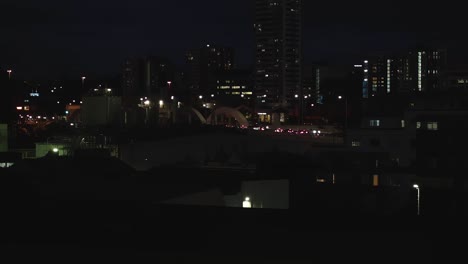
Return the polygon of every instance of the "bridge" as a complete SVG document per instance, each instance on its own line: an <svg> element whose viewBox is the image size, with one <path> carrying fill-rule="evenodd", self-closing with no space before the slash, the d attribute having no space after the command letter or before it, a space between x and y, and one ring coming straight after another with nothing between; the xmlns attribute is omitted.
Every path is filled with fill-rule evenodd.
<svg viewBox="0 0 468 264"><path fill-rule="evenodd" d="M221 106L213 109L209 114L207 118L197 109L192 107L188 107L184 109L184 113L188 114L189 122L190 124L192 121L192 117L195 117L201 124L216 125L225 124L230 125L234 125L242 127L249 127L249 122L245 116L240 110L245 110L252 111L251 109L245 106L241 106L236 108Z"/></svg>

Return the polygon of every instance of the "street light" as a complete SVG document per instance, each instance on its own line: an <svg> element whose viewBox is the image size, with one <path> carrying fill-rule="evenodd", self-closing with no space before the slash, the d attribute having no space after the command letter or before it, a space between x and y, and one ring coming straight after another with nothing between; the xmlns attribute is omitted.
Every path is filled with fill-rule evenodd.
<svg viewBox="0 0 468 264"><path fill-rule="evenodd" d="M84 91L84 83L86 79L86 78L84 75L82 78L81 76L82 84L82 88Z"/></svg>
<svg viewBox="0 0 468 264"><path fill-rule="evenodd" d="M8 70L7 71L9 79L10 81L11 79L12 70L10 69Z"/></svg>
<svg viewBox="0 0 468 264"><path fill-rule="evenodd" d="M344 129L346 130L348 126L348 102L347 97L339 96L338 97L339 101L340 100L344 99L345 101L345 124Z"/></svg>
<svg viewBox="0 0 468 264"><path fill-rule="evenodd" d="M420 216L420 188L418 184L414 184L413 187L413 188L417 190L417 215Z"/></svg>

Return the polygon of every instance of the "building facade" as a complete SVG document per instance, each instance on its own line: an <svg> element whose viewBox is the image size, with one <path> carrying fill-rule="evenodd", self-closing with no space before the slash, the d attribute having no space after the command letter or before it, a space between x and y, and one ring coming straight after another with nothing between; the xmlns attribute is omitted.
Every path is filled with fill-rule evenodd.
<svg viewBox="0 0 468 264"><path fill-rule="evenodd" d="M168 59L160 57L147 57L145 58L132 58L125 61L123 68L123 82L122 84L124 101L131 99L135 100L136 98L145 97L159 97L164 95L164 90L167 90L168 86L173 85L175 70L173 65Z"/></svg>
<svg viewBox="0 0 468 264"><path fill-rule="evenodd" d="M301 66L302 64L302 9L300 0L255 0L255 34L256 38L255 59L255 85L256 107L262 109L285 107L294 105L303 98Z"/></svg>
<svg viewBox="0 0 468 264"><path fill-rule="evenodd" d="M216 74L232 70L234 67L234 49L227 47L208 45L198 49L194 49L188 52L186 57L189 68L188 71L188 76L189 88L192 94L192 95L199 96L199 95L206 96L216 93Z"/></svg>
<svg viewBox="0 0 468 264"><path fill-rule="evenodd" d="M392 94L405 94L427 92L438 92L447 90L446 74L447 64L446 50L428 49L416 49L402 56L392 57L387 57L383 56L366 59L363 65L364 76L363 77L363 98Z"/></svg>

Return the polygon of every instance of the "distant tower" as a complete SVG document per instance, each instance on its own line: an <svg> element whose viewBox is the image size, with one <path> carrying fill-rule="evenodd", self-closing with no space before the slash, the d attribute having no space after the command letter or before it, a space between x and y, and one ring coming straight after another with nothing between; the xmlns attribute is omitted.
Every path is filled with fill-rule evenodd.
<svg viewBox="0 0 468 264"><path fill-rule="evenodd" d="M255 0L255 29L256 41L255 82L256 102L257 108L294 107L303 103L302 78L301 74L302 56L302 15L301 0Z"/></svg>
<svg viewBox="0 0 468 264"><path fill-rule="evenodd" d="M201 48L192 50L187 53L187 62L189 65L189 84L192 94L199 95L208 96L216 92L216 74L226 72L232 70L234 66L234 50L231 48L207 44L206 46Z"/></svg>

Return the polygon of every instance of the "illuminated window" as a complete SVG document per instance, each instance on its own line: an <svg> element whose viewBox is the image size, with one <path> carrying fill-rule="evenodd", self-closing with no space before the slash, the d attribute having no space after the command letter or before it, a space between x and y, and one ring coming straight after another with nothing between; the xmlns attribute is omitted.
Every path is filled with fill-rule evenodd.
<svg viewBox="0 0 468 264"><path fill-rule="evenodd" d="M380 127L380 120L370 120L370 126L373 127Z"/></svg>
<svg viewBox="0 0 468 264"><path fill-rule="evenodd" d="M373 175L373 185L374 187L378 187L379 185L379 175Z"/></svg>
<svg viewBox="0 0 468 264"><path fill-rule="evenodd" d="M422 123L420 122L416 122L416 127L417 129L421 129L422 125Z"/></svg>
<svg viewBox="0 0 468 264"><path fill-rule="evenodd" d="M352 141L352 147L360 147L361 146L361 142L359 141Z"/></svg>
<svg viewBox="0 0 468 264"><path fill-rule="evenodd" d="M427 124L427 128L428 130L437 131L438 129L438 122L428 122Z"/></svg>
<svg viewBox="0 0 468 264"><path fill-rule="evenodd" d="M405 128L406 125L405 120L401 120L401 127L404 128Z"/></svg>

